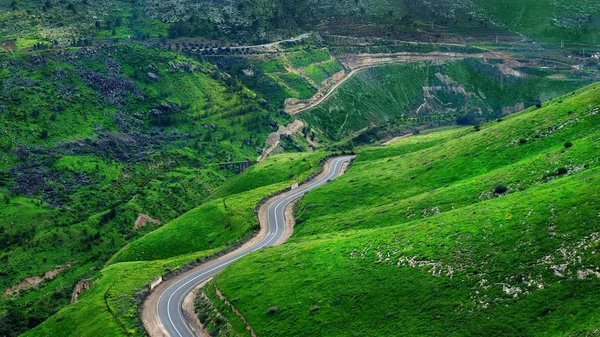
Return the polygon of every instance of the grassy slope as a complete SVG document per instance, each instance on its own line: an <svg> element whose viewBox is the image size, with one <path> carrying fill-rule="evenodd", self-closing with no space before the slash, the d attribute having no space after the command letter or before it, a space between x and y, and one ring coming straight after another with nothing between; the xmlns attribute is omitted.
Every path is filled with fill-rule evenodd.
<svg viewBox="0 0 600 337"><path fill-rule="evenodd" d="M259 201L270 194L288 187L291 183L301 181L319 170L321 159L326 155L322 152L310 154L294 154L273 156L230 181L217 192L220 198L207 203L185 214L155 231L131 243L114 256L104 268L94 276L91 289L83 292L78 303L66 307L51 318L25 335L32 336L142 336L144 333L139 321L137 310L147 292L147 286L155 277L165 275L194 260L198 261L232 247L255 229L257 224L254 209ZM210 243L206 240L211 237L216 239ZM223 200L225 199L228 207L224 209Z"/></svg>
<svg viewBox="0 0 600 337"><path fill-rule="evenodd" d="M545 42L557 42L598 44L600 40L598 33L600 9L594 0L574 2L564 1L536 0L526 4L514 0L478 1L453 1L445 0L436 2L387 0L300 1L264 0L260 1L238 0L224 3L212 0L185 2L171 0L163 1L152 0L131 2L120 0L104 0L84 3L60 1L47 8L35 0L20 0L13 8L11 0L0 3L0 17L5 24L0 29L0 41L15 40L18 49L30 48L37 43L67 46L83 41L138 38L178 37L183 36L209 38L214 40L259 41L282 39L306 30L314 30L341 35L386 37L401 39L417 37L428 38L431 22L437 27L430 32L435 36L452 32L465 36L492 39L498 35L509 35L508 29Z"/></svg>
<svg viewBox="0 0 600 337"><path fill-rule="evenodd" d="M0 288L2 292L27 277L39 275L73 260L80 261L40 288L14 297L2 297L0 304L0 334L12 335L34 326L69 301L71 288L78 280L94 274L121 247L156 228L152 225L133 231L133 223L141 212L166 223L195 207L215 189L235 174L208 164L254 157L270 131L271 113L260 106L255 94L210 65L196 62L176 54L133 46L119 46L108 48L84 49L57 53L15 54L2 56L3 67L0 71L2 101L0 123L7 132L0 134L0 196L3 205L0 209ZM7 308L19 314L16 320L4 314ZM160 78L152 81L147 72L152 72ZM161 117L152 113L152 109L161 111Z"/></svg>
<svg viewBox="0 0 600 337"><path fill-rule="evenodd" d="M314 48L314 41L307 39L288 49L283 53L275 55L246 58L242 56L218 57L209 57L208 59L218 64L220 68L237 77L248 87L264 98L272 108L283 109L285 100L289 98L297 98L306 99L311 97L316 93L322 81L329 78L337 72L343 70L340 64L335 60L321 64L333 57L326 48ZM317 88L310 83L307 78L313 80Z"/></svg>
<svg viewBox="0 0 600 337"><path fill-rule="evenodd" d="M542 101L568 92L590 82L567 80L554 80L540 77L522 78L504 75L495 67L477 60L469 60L450 62L441 65L405 64L385 66L367 69L360 72L337 89L323 104L300 114L300 118L305 119L309 124L317 127L329 138L338 140L363 128L399 119L404 124L432 122L445 123L454 122L458 115L473 115L475 120L502 116L502 107L508 107L520 102L530 106ZM427 100L430 108L416 112L430 93L435 97ZM436 74L448 76L452 82L442 81ZM430 92L425 93L422 86L430 86Z"/></svg>
<svg viewBox="0 0 600 337"><path fill-rule="evenodd" d="M519 1L511 0L481 1L475 1L476 5L484 15L491 16L495 21L501 23L514 30L536 39L546 42L560 43L562 41L575 44L581 43L598 45L600 41L600 5L595 0L587 0L575 2L563 0L556 1L542 0L535 0L524 3Z"/></svg>
<svg viewBox="0 0 600 337"><path fill-rule="evenodd" d="M144 336L145 332L141 326L137 310L147 292L148 284L156 278L180 267L194 260L201 260L219 251L214 249L167 260L120 263L109 266L100 271L96 282L80 296L79 301L66 307L34 329L23 335L25 336L140 336Z"/></svg>
<svg viewBox="0 0 600 337"><path fill-rule="evenodd" d="M364 149L346 175L307 195L298 207L299 223L290 243L252 255L234 264L213 281L251 324L257 334L272 336L319 336L478 335L597 335L600 313L595 304L600 298L596 289L600 281L594 274L584 275L586 270L600 271L598 250L600 225L596 215L599 211L600 163L597 158L599 130L600 85L596 84L537 109L532 109L486 125L478 133L471 128L445 131L406 139L388 147ZM498 182L507 186L507 193L495 195L493 191ZM267 313L274 305L280 309L275 313Z"/></svg>
<svg viewBox="0 0 600 337"><path fill-rule="evenodd" d="M325 155L321 153L313 154L301 153L275 156L252 167L247 171L224 185L211 196L211 200L168 224L129 244L110 259L109 264L120 262L131 261L146 261L163 259L218 247L232 247L239 243L253 231L258 229L254 212L254 208L264 197L287 187L293 182L300 182L316 171L320 165L320 159Z"/></svg>

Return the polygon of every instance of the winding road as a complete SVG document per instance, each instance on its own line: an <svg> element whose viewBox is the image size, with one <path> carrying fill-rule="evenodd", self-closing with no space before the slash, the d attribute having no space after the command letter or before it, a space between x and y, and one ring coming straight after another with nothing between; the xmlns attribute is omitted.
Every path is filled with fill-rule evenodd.
<svg viewBox="0 0 600 337"><path fill-rule="evenodd" d="M242 247L228 254L199 266L181 275L158 286L145 303L142 318L147 329L152 337L164 336L175 337L193 337L197 335L189 324L183 309L184 300L196 287L223 270L229 265L246 255L262 248L274 246L283 242L291 235L291 228L286 226L285 211L288 206L308 192L328 182L343 173L345 166L355 157L351 156L342 156L329 159L324 167L323 172L309 182L295 189L274 197L262 206L259 212L259 217L261 221L261 229L257 237ZM158 326L163 332L159 334L155 329L150 328L149 325Z"/></svg>

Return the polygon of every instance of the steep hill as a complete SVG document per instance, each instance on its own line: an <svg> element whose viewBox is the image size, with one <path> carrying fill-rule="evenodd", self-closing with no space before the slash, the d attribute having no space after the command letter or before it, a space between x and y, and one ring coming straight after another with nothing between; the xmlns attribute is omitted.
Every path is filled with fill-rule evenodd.
<svg viewBox="0 0 600 337"><path fill-rule="evenodd" d="M361 129L392 122L405 127L425 125L436 126L452 124L474 124L521 110L546 100L573 91L591 81L566 78L554 78L547 74L540 76L531 76L504 66L505 61L500 59L467 59L442 63L436 62L426 62L388 65L362 70L342 85L323 103L298 115L302 119L331 139L339 140Z"/></svg>
<svg viewBox="0 0 600 337"><path fill-rule="evenodd" d="M198 62L173 53L133 46L117 46L108 48L81 49L71 51L2 55L0 70L0 124L4 130L0 136L0 196L3 205L0 211L0 289L3 295L0 301L0 335L12 336L38 324L70 301L72 288L78 280L88 278L124 245L197 206L224 182L235 176L234 172L219 169L217 163L256 158L269 132L273 131L271 114L253 92L210 64ZM29 280L57 269L62 270L54 279L43 282L35 289L18 291Z"/></svg>
<svg viewBox="0 0 600 337"><path fill-rule="evenodd" d="M576 92L478 128L461 128L407 138L389 146L363 148L345 176L307 195L296 208L297 226L289 243L248 257L232 265L207 286L206 294L228 319L214 329L232 330L247 335L231 305L246 319L257 335L280 336L415 336L487 336L598 335L600 311L595 304L600 298L596 290L600 282L600 222L596 215L600 212L599 189L600 86L595 84ZM215 286L231 304L216 296Z"/></svg>
<svg viewBox="0 0 600 337"><path fill-rule="evenodd" d="M256 232L257 223L254 211L257 204L264 198L318 172L324 153L304 154L274 155L218 188L215 198L170 222L163 227L133 242L120 251L107 265L87 279L89 288L79 295L79 301L66 307L29 332L24 336L54 336L61 337L90 336L146 336L138 315L140 308L153 283L160 277L170 278L194 265L216 256L236 247L250 235ZM268 179L256 179L260 177L268 177Z"/></svg>
<svg viewBox="0 0 600 337"><path fill-rule="evenodd" d="M113 0L91 1L79 0L69 1L47 0L42 2L31 0L13 0L0 3L0 41L6 49L39 47L43 45L63 46L88 44L98 40L196 37L212 41L257 42L286 38L302 31L317 31L329 34L423 40L438 39L453 41L475 39L493 41L497 39L510 42L522 40L519 33L544 42L575 44L599 44L600 9L594 0L579 2L539 0L525 4L512 0L481 1L477 0L441 1L369 0L318 1L260 0L197 1L185 0L141 0L135 1Z"/></svg>

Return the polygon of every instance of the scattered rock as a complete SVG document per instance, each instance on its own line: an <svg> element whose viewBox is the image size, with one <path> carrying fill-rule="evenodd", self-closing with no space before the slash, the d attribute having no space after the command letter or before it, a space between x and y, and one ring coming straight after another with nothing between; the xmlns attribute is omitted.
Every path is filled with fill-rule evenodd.
<svg viewBox="0 0 600 337"><path fill-rule="evenodd" d="M148 72L147 74L150 79L154 81L159 81L160 79L160 77L155 74L151 72Z"/></svg>

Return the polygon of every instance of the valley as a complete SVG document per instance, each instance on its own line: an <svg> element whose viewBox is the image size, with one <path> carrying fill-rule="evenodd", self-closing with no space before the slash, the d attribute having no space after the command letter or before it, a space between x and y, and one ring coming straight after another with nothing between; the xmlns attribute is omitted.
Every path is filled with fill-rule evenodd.
<svg viewBox="0 0 600 337"><path fill-rule="evenodd" d="M0 6L0 336L180 336L195 325L192 335L231 336L372 336L455 335L544 336L548 335L593 336L600 334L595 289L599 280L597 201L598 127L600 64L600 9L595 3L536 0L527 6L512 0L477 1L317 0L154 1L14 0ZM261 213L263 202L289 199L272 220ZM160 295L170 291L178 299L162 303ZM336 162L334 179L321 176ZM186 313L176 324L171 317L180 315L185 297ZM302 193L280 194L296 184Z"/></svg>

